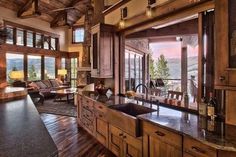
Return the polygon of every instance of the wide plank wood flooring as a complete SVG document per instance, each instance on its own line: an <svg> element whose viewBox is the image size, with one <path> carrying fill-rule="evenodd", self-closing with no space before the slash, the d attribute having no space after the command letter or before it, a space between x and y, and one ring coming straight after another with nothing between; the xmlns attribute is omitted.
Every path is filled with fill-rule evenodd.
<svg viewBox="0 0 236 157"><path fill-rule="evenodd" d="M59 157L115 157L111 152L102 145L93 137L89 134L83 129L82 128L78 128L76 118L72 117L63 116L50 114L41 114L41 118L45 124L56 145L59 151Z"/></svg>

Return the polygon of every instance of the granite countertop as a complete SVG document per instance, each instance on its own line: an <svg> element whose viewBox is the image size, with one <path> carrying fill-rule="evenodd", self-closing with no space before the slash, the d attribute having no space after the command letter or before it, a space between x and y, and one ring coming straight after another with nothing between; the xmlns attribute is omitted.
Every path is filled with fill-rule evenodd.
<svg viewBox="0 0 236 157"><path fill-rule="evenodd" d="M137 116L141 120L149 122L153 124L167 129L175 132L184 136L188 136L193 138L201 142L217 149L231 151L236 151L236 126L228 125L223 122L217 121L213 123L215 125L206 125L212 123L212 121L208 121L205 117L197 116L199 115L189 113L175 109L164 107L160 105L151 105L150 103L134 100L119 96L113 96L109 97L96 95L94 92L79 92L80 95L83 95L91 99L102 103L107 106L120 104L127 103L134 103L138 105L142 105L147 107L151 107L157 111L150 113ZM214 126L214 131L210 130L209 126Z"/></svg>
<svg viewBox="0 0 236 157"><path fill-rule="evenodd" d="M51 157L58 156L58 151L56 146L47 130L38 113L34 105L34 104L29 96L21 99L8 102L4 102L0 103L0 156L11 157Z"/></svg>

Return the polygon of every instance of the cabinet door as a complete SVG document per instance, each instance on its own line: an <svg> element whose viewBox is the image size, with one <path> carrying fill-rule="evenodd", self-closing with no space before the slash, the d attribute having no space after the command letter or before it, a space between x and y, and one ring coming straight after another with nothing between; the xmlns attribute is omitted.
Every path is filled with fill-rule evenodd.
<svg viewBox="0 0 236 157"><path fill-rule="evenodd" d="M109 149L118 157L123 157L123 132L119 129L111 125L109 125Z"/></svg>
<svg viewBox="0 0 236 157"><path fill-rule="evenodd" d="M167 143L166 143L155 137L149 136L149 149L150 157L182 157L182 150L179 149Z"/></svg>
<svg viewBox="0 0 236 157"><path fill-rule="evenodd" d="M124 156L127 157L142 157L142 140L140 139L135 138L125 133L124 134L123 138L124 140Z"/></svg>
<svg viewBox="0 0 236 157"><path fill-rule="evenodd" d="M100 67L100 77L112 77L113 75L113 34L110 32L101 32L100 45L100 63L99 61Z"/></svg>
<svg viewBox="0 0 236 157"><path fill-rule="evenodd" d="M78 124L81 124L81 118L82 112L81 114L82 110L82 96L78 95L78 99L77 110L77 116Z"/></svg>
<svg viewBox="0 0 236 157"><path fill-rule="evenodd" d="M95 120L96 120L95 125L96 125L95 130L96 139L105 146L108 147L108 123L101 119L96 117Z"/></svg>
<svg viewBox="0 0 236 157"><path fill-rule="evenodd" d="M185 152L184 153L183 157L194 157L196 156L192 156L192 155Z"/></svg>

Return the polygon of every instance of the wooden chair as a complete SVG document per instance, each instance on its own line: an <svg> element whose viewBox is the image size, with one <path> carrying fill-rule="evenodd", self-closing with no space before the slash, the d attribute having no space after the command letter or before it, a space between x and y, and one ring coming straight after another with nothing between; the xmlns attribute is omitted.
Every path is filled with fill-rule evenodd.
<svg viewBox="0 0 236 157"><path fill-rule="evenodd" d="M168 91L168 98L171 99L169 98L173 99L182 100L183 98L183 92L175 91Z"/></svg>
<svg viewBox="0 0 236 157"><path fill-rule="evenodd" d="M160 96L161 94L161 89L153 88L149 88L148 90L150 95L156 96Z"/></svg>

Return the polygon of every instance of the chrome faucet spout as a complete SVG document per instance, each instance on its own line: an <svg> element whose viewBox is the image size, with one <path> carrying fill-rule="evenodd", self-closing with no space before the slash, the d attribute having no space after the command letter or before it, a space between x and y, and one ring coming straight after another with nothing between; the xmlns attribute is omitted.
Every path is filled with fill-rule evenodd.
<svg viewBox="0 0 236 157"><path fill-rule="evenodd" d="M146 85L142 84L138 84L135 89L135 92L137 92L137 89L141 86L143 86L146 90L146 100L148 100L148 87Z"/></svg>

